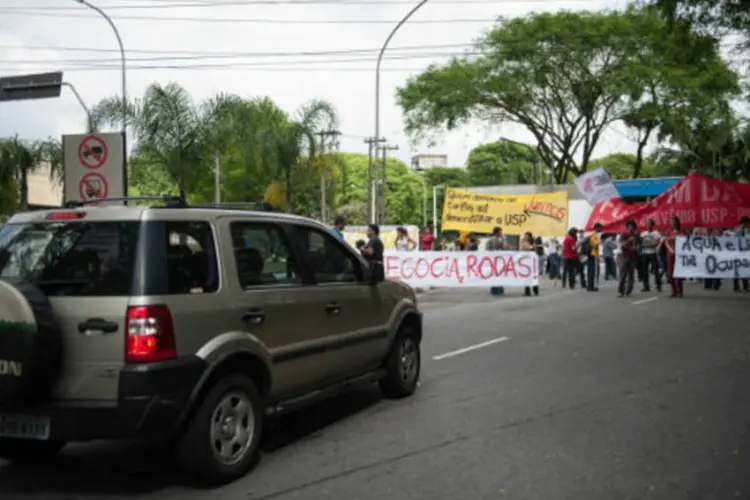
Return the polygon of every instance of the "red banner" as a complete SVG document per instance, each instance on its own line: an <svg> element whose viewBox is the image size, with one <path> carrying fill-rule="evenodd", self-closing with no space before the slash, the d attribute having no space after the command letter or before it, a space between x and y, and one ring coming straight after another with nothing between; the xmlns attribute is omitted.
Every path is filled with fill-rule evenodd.
<svg viewBox="0 0 750 500"><path fill-rule="evenodd" d="M625 222L632 218L636 221L640 230L645 229L650 218L656 221L656 230L663 231L669 228L669 221L672 216L678 216L684 229L696 227L714 229L732 228L738 226L741 216L750 216L750 184L733 182L720 181L695 173L686 176L676 183L667 191L645 204L629 204L618 198L599 203L592 212L586 225L586 231L592 231L595 223L599 222L604 226L603 233L625 232Z"/></svg>

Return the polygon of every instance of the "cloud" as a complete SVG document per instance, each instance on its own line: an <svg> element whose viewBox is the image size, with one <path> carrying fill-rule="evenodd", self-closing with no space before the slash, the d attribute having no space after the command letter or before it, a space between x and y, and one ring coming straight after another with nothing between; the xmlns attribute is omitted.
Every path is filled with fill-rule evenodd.
<svg viewBox="0 0 750 500"><path fill-rule="evenodd" d="M352 0L309 0L307 6L293 0L263 1L204 0L91 0L110 14L120 31L128 54L128 93L140 97L149 83L174 81L185 87L197 101L222 91L248 96L268 96L290 112L312 98L329 99L341 113L342 150L366 152L364 137L374 133L374 112L375 52L293 56L271 55L247 57L248 53L290 53L379 49L397 19L401 19L416 2ZM386 55L402 57L385 59L381 79L381 134L401 149L395 154L408 162L411 155L420 152L447 153L451 164L462 165L471 148L501 135L532 142L531 136L516 125L502 124L489 131L481 127L470 127L445 135L434 148L412 147L404 133L401 113L394 100L395 89L411 74L416 74L432 62L445 61L490 26L497 16L518 16L534 11L582 8L593 9L613 6L605 0L537 1L432 1L415 14L412 21L445 20L443 24L406 23L395 36ZM0 75L65 70L65 80L74 85L89 106L102 98L120 93L119 57L115 38L104 18L70 0L17 0L0 6ZM0 136L16 134L29 139L83 132L86 117L72 93L65 88L60 99L0 104ZM600 153L631 147L621 132L605 136ZM406 46L442 46L399 52L398 48ZM456 19L482 19L486 22L456 23ZM224 57L206 58L204 53L219 53ZM183 18L203 18L201 22L188 22ZM277 22L251 22L247 19L265 19ZM338 22L329 24L311 23L322 20ZM345 24L353 19L367 24ZM197 7L183 7L191 3L205 4ZM404 54L424 56L404 59ZM194 66L190 69L174 69L179 66ZM82 47L92 51L69 50Z"/></svg>

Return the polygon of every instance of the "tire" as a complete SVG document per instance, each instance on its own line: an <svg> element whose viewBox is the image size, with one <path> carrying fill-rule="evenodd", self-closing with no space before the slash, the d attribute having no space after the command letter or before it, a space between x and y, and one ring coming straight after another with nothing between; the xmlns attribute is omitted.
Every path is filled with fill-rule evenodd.
<svg viewBox="0 0 750 500"><path fill-rule="evenodd" d="M177 460L182 469L201 483L210 486L218 486L232 482L244 476L253 465L258 449L262 432L264 411L261 398L253 381L243 375L229 375L219 381L210 389L187 426L177 445ZM230 421L225 420L224 429L214 422L215 418L220 420L222 411L227 419L236 418L237 405L241 400L248 406L247 413L236 420ZM226 459L221 458L216 448L222 441L228 443L239 440L226 450L235 453ZM244 441L239 433L243 426L248 433ZM221 431L227 432L222 439ZM237 426L233 431L231 426Z"/></svg>
<svg viewBox="0 0 750 500"><path fill-rule="evenodd" d="M54 316L51 304L43 292L28 282L13 280L0 280L0 372L0 402L25 405L41 404L47 401L59 380L64 356L62 333Z"/></svg>
<svg viewBox="0 0 750 500"><path fill-rule="evenodd" d="M421 353L417 335L407 328L402 328L396 339L385 363L386 375L379 383L382 392L387 398L399 399L411 396L417 390L421 368Z"/></svg>
<svg viewBox="0 0 750 500"><path fill-rule="evenodd" d="M55 441L41 441L27 440L8 438L0 438L0 459L4 459L15 463L30 464L44 462L54 457L65 446L65 442Z"/></svg>

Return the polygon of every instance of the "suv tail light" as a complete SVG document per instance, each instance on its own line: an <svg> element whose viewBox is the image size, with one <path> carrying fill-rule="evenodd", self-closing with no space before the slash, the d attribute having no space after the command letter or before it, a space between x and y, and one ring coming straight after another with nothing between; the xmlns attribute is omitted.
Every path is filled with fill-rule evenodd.
<svg viewBox="0 0 750 500"><path fill-rule="evenodd" d="M176 344L172 318L169 308L164 305L152 305L150 306L132 306L127 308L126 324L127 328L126 351L126 361L130 363L142 363L177 358Z"/></svg>

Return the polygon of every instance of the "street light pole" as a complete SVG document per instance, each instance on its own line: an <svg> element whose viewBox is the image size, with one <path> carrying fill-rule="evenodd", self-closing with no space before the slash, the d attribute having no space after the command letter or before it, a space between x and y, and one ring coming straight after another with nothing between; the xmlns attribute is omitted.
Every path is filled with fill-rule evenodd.
<svg viewBox="0 0 750 500"><path fill-rule="evenodd" d="M379 53L376 64L375 87L375 132L374 137L375 141L380 141L380 72L383 56L391 40L402 25L406 23L414 13L430 0L421 0L418 4L409 11L397 24L392 30L386 39ZM372 205L377 206L376 200L377 194L376 188L373 188L372 193L373 198ZM374 167L377 173L377 158L374 163ZM373 219L376 217L373 215Z"/></svg>
<svg viewBox="0 0 750 500"><path fill-rule="evenodd" d="M122 122L121 129L123 136L123 141L125 145L124 149L127 151L126 142L126 133L128 113L127 112L127 92L126 69L126 57L123 43L119 32L116 26L109 16L101 9L85 0L72 0L95 11L103 17L108 23L112 29L116 37L119 47L121 58L121 83L122 105Z"/></svg>
<svg viewBox="0 0 750 500"><path fill-rule="evenodd" d="M443 185L433 186L433 234L437 234L437 193L438 189L442 189L446 186Z"/></svg>

